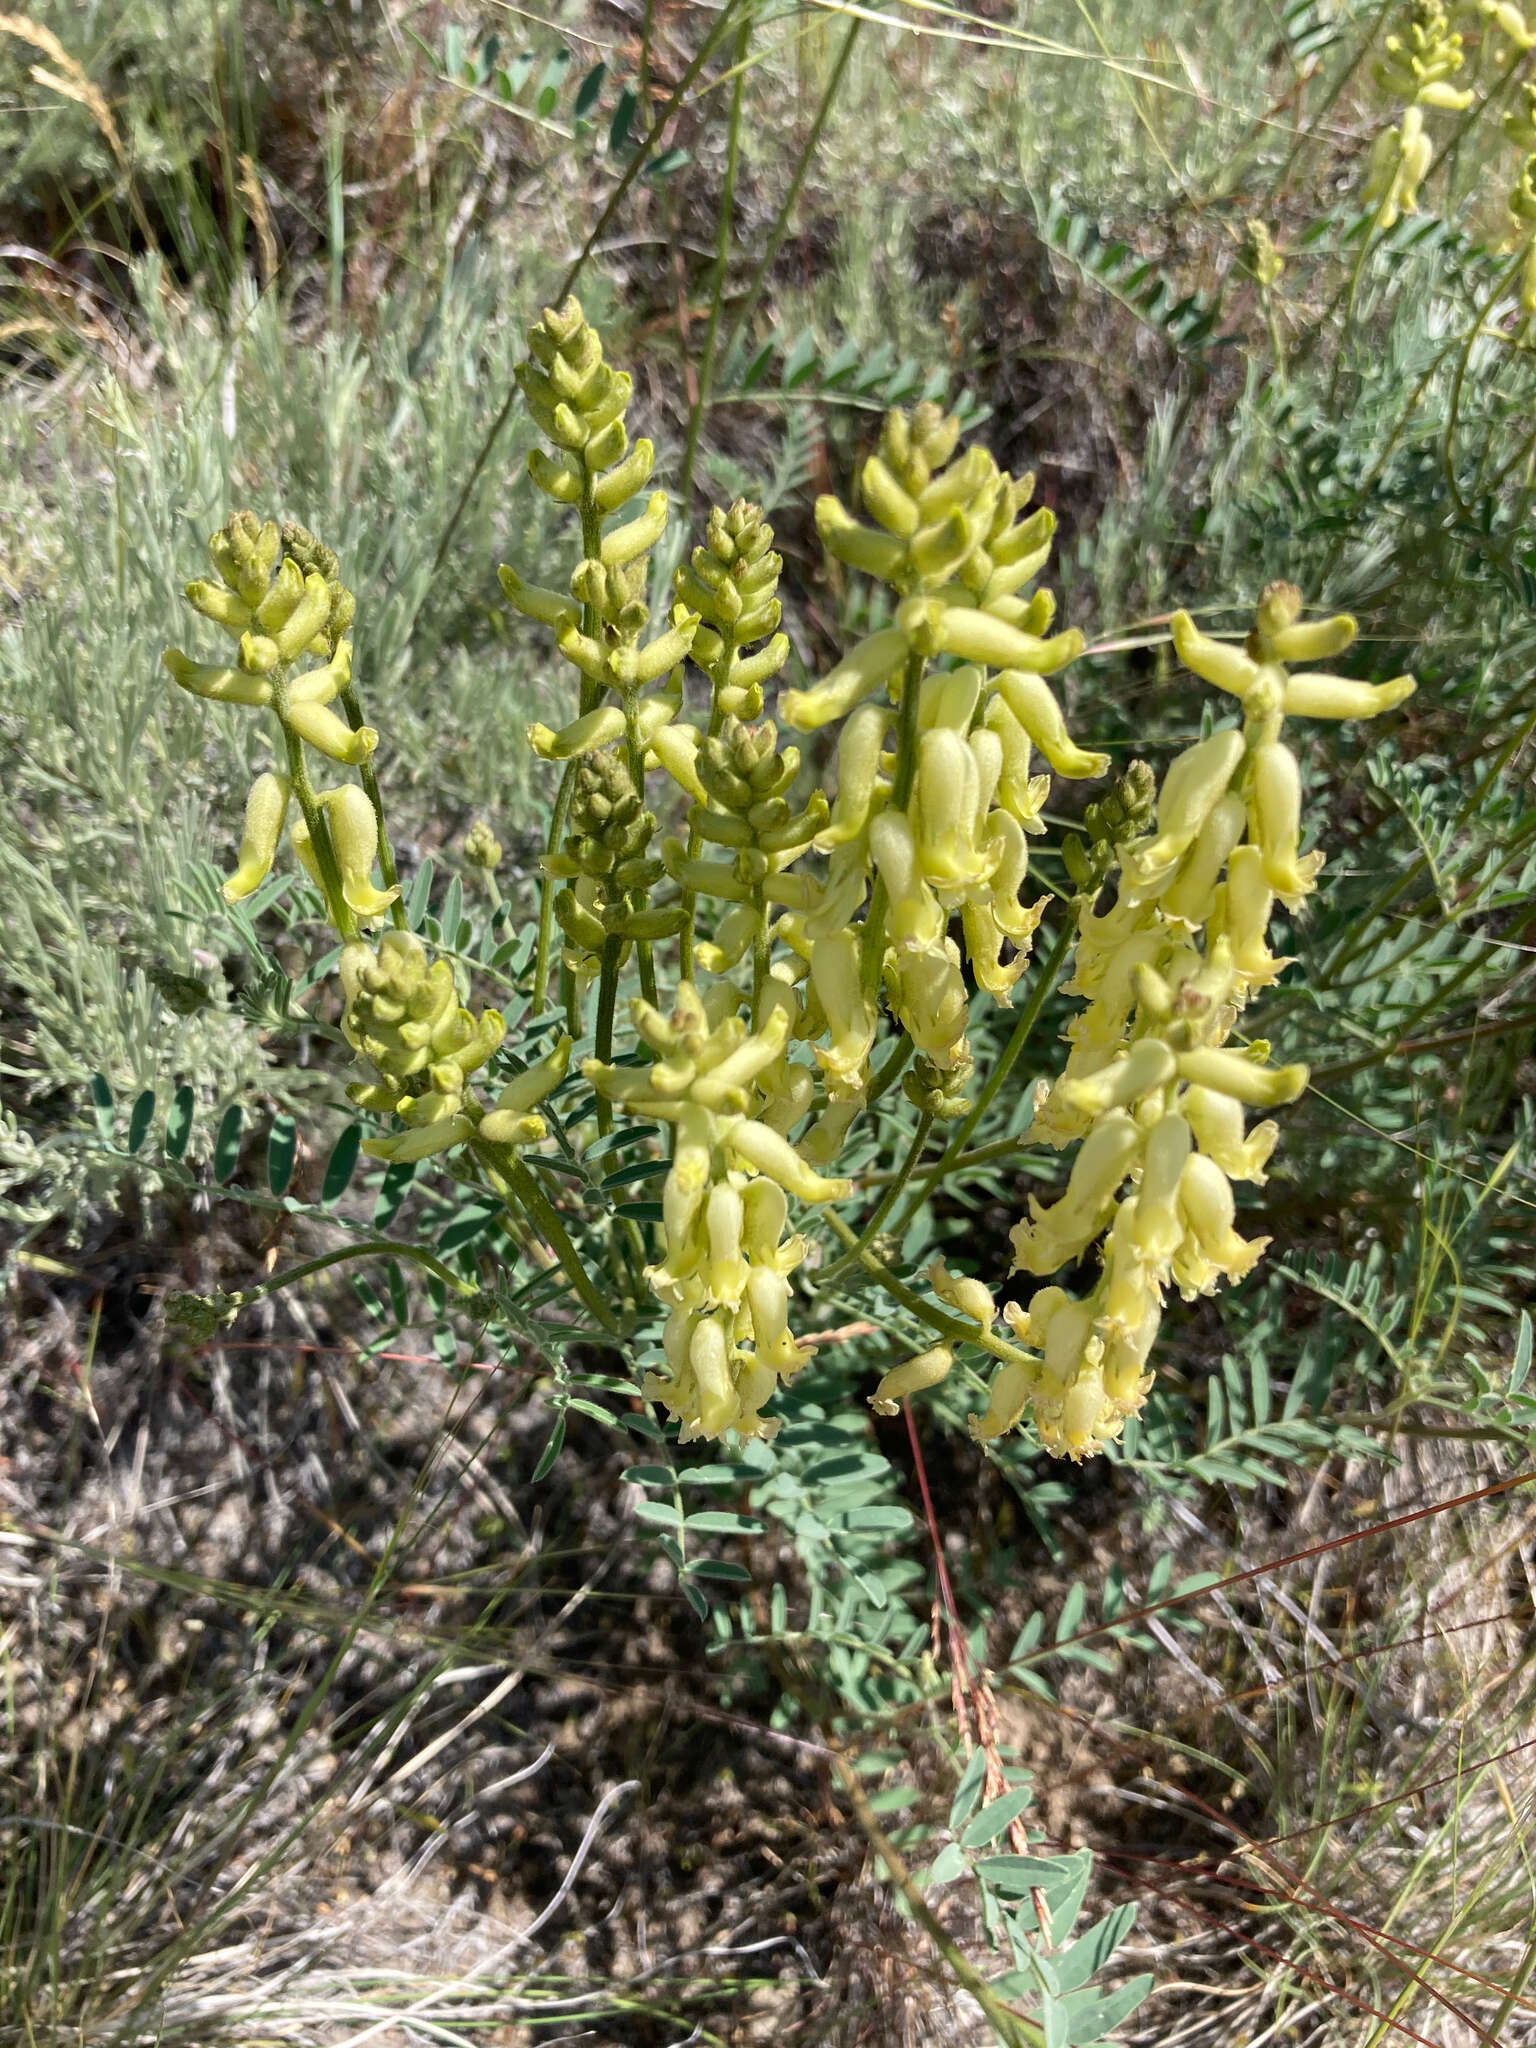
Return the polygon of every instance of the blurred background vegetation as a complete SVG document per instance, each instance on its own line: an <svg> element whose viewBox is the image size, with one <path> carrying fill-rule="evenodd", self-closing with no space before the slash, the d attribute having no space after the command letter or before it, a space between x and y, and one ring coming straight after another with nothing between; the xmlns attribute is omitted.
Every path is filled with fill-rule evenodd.
<svg viewBox="0 0 1536 2048"><path fill-rule="evenodd" d="M1370 141L1392 114L1372 66L1401 9L1367 0L1118 0L720 11L686 0L521 8L430 0L44 0L0 25L0 1207L6 1363L0 1413L0 2043L987 2041L990 2024L886 1884L878 1836L931 1865L978 1713L1034 1787L1033 1840L1080 1871L1113 1968L1069 2038L1220 2044L1536 2041L1530 1345L1536 1032L1536 563L1530 334L1512 299L1504 198L1519 162L1499 128L1536 66L1476 5L1459 10L1477 105L1441 120L1423 211L1380 233L1359 194ZM545 653L496 598L495 564L565 578L510 383L529 319L580 259L582 298L624 364L687 515L746 490L775 520L797 663L815 671L868 620L815 541L814 491L844 485L888 403L939 394L1058 511L1061 610L1092 642L1069 685L1074 730L1160 764L1199 716L1162 640L1174 603L1232 627L1275 575L1362 620L1359 674L1417 673L1421 690L1386 733L1311 730L1305 768L1330 864L1256 1028L1315 1071L1248 1224L1276 1240L1252 1282L1169 1318L1158 1395L1123 1450L1082 1471L967 1441L959 1386L906 1429L863 1406L892 1340L866 1292L796 1387L771 1456L690 1464L643 1429L625 1360L468 1323L398 1273L267 1302L214 1342L165 1326L164 1299L407 1217L470 1276L487 1260L487 1218L443 1191L325 1173L346 1118L333 1056L303 1008L314 905L298 887L269 900L283 975L217 897L254 756L250 722L175 698L158 664L208 536L237 503L317 527L361 597L358 655L416 915L488 962L523 926L550 790L529 771L523 727L560 707ZM907 1263L947 1248L999 1271L1030 1173L1025 1085L975 1135L994 1155L905 1229ZM459 856L477 815L505 845L498 915ZM973 1903L951 1889L943 1924L962 1957L983 1954ZM1254 220L1285 258L1261 283Z"/></svg>

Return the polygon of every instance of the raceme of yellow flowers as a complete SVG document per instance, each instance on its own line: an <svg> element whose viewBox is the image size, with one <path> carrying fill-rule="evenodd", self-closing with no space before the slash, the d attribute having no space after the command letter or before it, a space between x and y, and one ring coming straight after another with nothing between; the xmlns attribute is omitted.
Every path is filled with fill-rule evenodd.
<svg viewBox="0 0 1536 2048"><path fill-rule="evenodd" d="M1418 209L1421 189L1437 159L1437 146L1425 117L1432 112L1465 113L1475 105L1476 91L1456 81L1464 72L1466 53L1446 0L1409 0L1394 31L1384 38L1384 58L1374 67L1377 84L1403 104L1400 122L1380 130L1372 147L1363 196L1376 209L1375 226L1384 232ZM1509 246L1524 253L1519 304L1526 316L1536 315L1536 86L1523 79L1517 86L1523 104L1503 115L1503 131L1524 159L1508 195ZM1462 18L1477 31L1493 30L1510 52L1499 86L1510 80L1512 69L1536 48L1536 32L1517 0L1464 0Z"/></svg>
<svg viewBox="0 0 1536 2048"><path fill-rule="evenodd" d="M252 787L230 901L250 897L271 870L284 827L341 938L342 1032L370 1071L348 1093L394 1125L366 1148L392 1162L455 1153L544 1236L588 1306L602 1297L524 1155L547 1136L539 1105L561 1087L591 1010L593 1116L566 1136L593 1143L635 1118L669 1132L660 1220L643 1281L664 1312L664 1365L644 1386L692 1439L771 1434L770 1400L810 1354L791 1329L794 1273L815 1268L790 1208L849 1202L856 1184L834 1170L852 1129L901 1069L927 1129L968 1110L970 990L1008 1006L1049 896L1028 900L1029 850L1055 777L1100 778L1109 760L1073 740L1050 682L1084 647L1036 583L1051 554L1054 516L931 403L889 414L859 477L860 516L829 495L815 509L828 554L891 591L888 619L816 682L779 690L779 718L833 764L830 790L805 785L803 753L763 711L787 659L772 530L747 502L711 514L703 541L676 570L667 616L652 619L653 554L670 520L649 441L629 437L630 388L572 298L533 327L521 388L548 445L529 456L531 479L579 525L580 555L563 590L500 571L508 602L548 632L577 685L570 723L529 728L530 746L561 771L546 854L533 982L539 1001L555 976L568 1030L534 1066L511 1062L500 1013L472 1009L462 975L406 929L348 638L355 608L331 554L309 533L236 514L209 545L218 581L189 585L188 600L236 642L229 667L164 657L183 689L274 714L276 762ZM1277 1128L1245 1114L1294 1100L1307 1076L1237 1036L1245 1001L1281 972L1266 938L1275 899L1294 911L1312 888L1322 855L1301 853L1301 782L1287 718L1367 718L1405 698L1411 678L1376 687L1312 671L1354 637L1350 619L1303 622L1299 592L1272 585L1244 651L1173 619L1179 657L1242 712L1173 761L1158 792L1139 763L1087 812L1088 840L1064 848L1077 887L1074 992L1084 998L1059 1080L1037 1084L1036 1134L1077 1154L1058 1200L1032 1203L1014 1233L1015 1271L1047 1279L1096 1251L1100 1275L1081 1298L1053 1283L999 1312L984 1282L934 1266L931 1303L903 1296L943 1340L886 1375L873 1400L879 1409L944 1378L965 1338L999 1364L975 1434L993 1438L1029 1415L1047 1448L1079 1459L1103 1447L1141 1405L1166 1288L1194 1297L1245 1274L1264 1247L1236 1233L1232 1181L1261 1181ZM1449 74L1427 42L1393 57L1431 85ZM489 1103L475 1080L496 1060L504 1071Z"/></svg>

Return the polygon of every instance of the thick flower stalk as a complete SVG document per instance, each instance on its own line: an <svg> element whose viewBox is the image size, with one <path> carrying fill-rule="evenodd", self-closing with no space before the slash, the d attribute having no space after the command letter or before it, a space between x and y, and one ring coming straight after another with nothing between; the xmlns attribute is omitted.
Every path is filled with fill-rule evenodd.
<svg viewBox="0 0 1536 2048"><path fill-rule="evenodd" d="M1287 717L1370 718L1402 702L1415 688L1409 676L1376 686L1290 666L1337 656L1356 634L1347 616L1304 623L1297 589L1280 583L1265 590L1245 649L1206 637L1183 612L1172 618L1173 643L1187 666L1242 707L1242 726L1221 729L1181 753L1164 776L1151 826L1112 846L1119 879L1115 903L1101 911L1090 891L1104 876L1109 839L1100 816L1098 843L1071 856L1081 883L1073 991L1088 1001L1067 1032L1073 1049L1062 1077L1041 1087L1035 1131L1058 1147L1081 1141L1062 1195L1049 1205L1036 1199L1013 1234L1015 1270L1045 1278L1099 1250L1100 1278L1083 1299L1052 1285L1003 1312L1021 1342L1039 1353L1037 1365L1006 1365L994 1379L988 1409L971 1424L981 1438L1009 1431L1028 1408L1045 1447L1080 1460L1114 1439L1142 1405L1152 1380L1145 1369L1170 1282L1189 1300L1246 1275L1267 1244L1236 1232L1233 1180L1262 1182L1278 1129L1268 1119L1248 1130L1245 1112L1288 1104L1306 1087L1305 1067L1271 1064L1266 1043L1229 1044L1249 995L1273 981L1287 963L1269 952L1266 933L1276 897L1294 912L1314 888L1322 853L1301 853L1301 777L1284 732Z"/></svg>
<svg viewBox="0 0 1536 2048"><path fill-rule="evenodd" d="M664 874L663 863L648 852L656 827L656 817L644 807L622 752L610 749L579 757L567 835L562 850L544 859L545 873L566 884L555 897L555 915L565 937L565 963L581 978L588 978L609 962L611 983L635 940L660 937L677 930L678 912L647 908L651 891Z"/></svg>
<svg viewBox="0 0 1536 2048"><path fill-rule="evenodd" d="M686 840L672 843L667 857L682 883L681 979L692 978L699 890L689 884L680 862L698 862L710 839L747 853L760 829L781 826L789 811L781 797L799 769L799 753L787 762L778 752L772 724L761 741L744 737L748 722L763 715L764 689L788 659L788 637L779 631L778 579L784 563L774 551L774 532L758 507L739 497L728 512L712 509L704 541L676 571L674 621L696 615L692 658L709 683L709 717L705 734L679 722L663 734L656 755L691 799ZM727 894L728 909L712 944L700 947L697 959L713 973L725 973L751 951L756 985L761 986L773 934L762 882L794 861L802 847L758 847L765 860L733 862L739 882L752 891L752 901ZM724 813L738 813L728 826L720 824Z"/></svg>
<svg viewBox="0 0 1536 2048"><path fill-rule="evenodd" d="M781 1058L791 1033L794 999L786 984L764 1023L752 1030L736 1012L737 991L718 980L705 998L684 981L670 1017L639 1000L632 1007L637 1032L655 1057L649 1067L620 1067L589 1059L582 1073L602 1095L629 1115L661 1119L674 1125L677 1140L662 1194L664 1257L645 1274L651 1289L669 1309L664 1335L668 1372L648 1375L643 1389L680 1421L682 1441L724 1434L769 1435L778 1427L760 1412L777 1387L796 1372L806 1357L789 1331L790 1275L805 1254L804 1240L786 1232L789 1196L811 1203L847 1198L851 1182L822 1178L759 1112L762 1078Z"/></svg>
<svg viewBox="0 0 1536 2048"><path fill-rule="evenodd" d="M568 763L552 819L548 853L559 858L576 787L575 760L622 742L631 788L639 796L655 742L679 709L681 665L691 646L698 618L683 607L662 631L646 638L651 615L645 598L650 554L667 529L666 492L651 492L643 509L612 529L607 522L629 506L650 479L655 455L649 439L630 440L625 420L633 380L605 363L600 339L573 297L557 309L547 309L530 332L530 356L517 373L530 412L554 449L530 451L529 474L544 494L579 514L582 553L565 592L529 585L508 565L499 570L503 593L516 610L549 630L560 653L579 677L577 716L558 731L540 723L529 728L529 743L540 756ZM536 961L538 986L548 971L553 924L555 870L545 888ZM647 940L640 947L642 978L654 994Z"/></svg>
<svg viewBox="0 0 1536 2048"><path fill-rule="evenodd" d="M750 953L753 963L753 1004L759 1009L765 994L775 915L786 905L803 910L813 898L809 880L788 873L828 820L828 801L819 789L796 811L789 794L800 770L800 750L779 748L777 728L771 720L750 727L732 714L699 745L694 769L700 798L689 810L689 840L669 839L662 850L669 871L695 901L701 896L727 906L712 942L696 947L699 962L711 973L724 974Z"/></svg>

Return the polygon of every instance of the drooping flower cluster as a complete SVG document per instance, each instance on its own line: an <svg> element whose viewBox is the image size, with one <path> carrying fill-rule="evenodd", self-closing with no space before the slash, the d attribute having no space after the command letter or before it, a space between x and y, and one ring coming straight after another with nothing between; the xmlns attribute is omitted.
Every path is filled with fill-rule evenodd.
<svg viewBox="0 0 1536 2048"><path fill-rule="evenodd" d="M445 959L430 960L423 944L410 932L389 931L376 948L359 939L342 948L340 971L346 1002L341 1026L349 1044L375 1068L377 1081L349 1086L348 1096L361 1107L399 1116L408 1128L398 1136L369 1140L365 1149L373 1156L398 1162L421 1159L454 1146L473 1134L479 1110L469 1091L469 1077L495 1053L505 1035L502 1014L490 1009L477 1017L459 1002L452 965Z"/></svg>
<svg viewBox="0 0 1536 2048"><path fill-rule="evenodd" d="M1434 145L1425 123L1425 108L1460 112L1473 103L1473 91L1452 84L1464 63L1462 38L1452 27L1445 0L1411 0L1401 27L1385 39L1385 58L1376 68L1377 83L1404 103L1400 124L1381 130L1373 144L1364 194L1365 203L1377 205L1376 225L1383 231L1393 227L1402 215L1416 212L1420 189L1434 159Z"/></svg>
<svg viewBox="0 0 1536 2048"><path fill-rule="evenodd" d="M212 700L269 708L276 716L286 768L259 774L248 796L238 866L223 890L230 903L251 896L270 872L290 804L297 803L289 834L295 856L321 889L328 915L342 938L343 1035L374 1073L347 1091L358 1106L400 1119L404 1130L366 1142L369 1155L403 1163L442 1153L481 1133L491 1145L516 1148L545 1135L532 1107L558 1084L569 1056L568 1040L548 1060L512 1079L488 1117L469 1080L500 1047L506 1027L500 1011L474 1012L461 1003L452 966L405 929L391 929L375 947L358 930L398 906L400 894L370 766L378 734L363 722L351 674L352 593L341 583L336 555L309 530L236 513L209 546L221 582L189 585L188 600L238 641L231 669L196 664L178 649L167 650L164 664L181 687ZM360 769L365 780L316 789L310 781L304 748ZM373 880L377 860L390 880L383 888ZM320 666L297 670L306 657Z"/></svg>
<svg viewBox="0 0 1536 2048"><path fill-rule="evenodd" d="M788 1194L808 1203L844 1199L852 1183L820 1177L781 1133L755 1113L763 1075L783 1056L793 1005L777 1004L755 1031L737 1014L737 991L719 980L704 998L684 981L670 1018L641 1001L632 1006L637 1032L655 1057L649 1067L620 1067L589 1059L582 1072L600 1093L631 1115L660 1118L676 1126L675 1150L663 1190L664 1256L645 1277L669 1311L664 1336L669 1373L648 1375L643 1389L682 1423L682 1441L736 1430L744 1436L771 1435L778 1426L760 1413L767 1400L805 1361L789 1330L790 1276L805 1254L804 1239L786 1234Z"/></svg>
<svg viewBox="0 0 1536 2048"><path fill-rule="evenodd" d="M924 1056L942 1070L968 1064L965 967L1002 1004L1023 970L1040 909L1020 900L1028 866L1027 834L1038 831L1050 777L1031 774L1032 746L1064 776L1100 775L1108 759L1075 746L1045 678L1081 653L1083 637L1073 629L1048 638L1055 604L1047 591L1023 594L1048 561L1055 518L1046 508L1026 513L1034 480L1009 477L980 447L955 456L959 423L926 404L887 416L878 447L861 471L863 504L878 525L863 525L832 495L817 501L817 526L830 554L892 587L899 599L894 623L866 637L822 682L784 698L788 722L808 732L842 718L836 804L818 845L832 857L822 896L803 929L813 943L847 931L871 890L862 936L865 986L884 986L893 1014ZM958 912L964 949L947 932ZM929 671L944 656L965 665Z"/></svg>
<svg viewBox="0 0 1536 2048"><path fill-rule="evenodd" d="M530 332L530 358L517 371L532 416L553 444L554 453L535 448L527 458L531 479L548 497L580 514L584 550L565 594L525 583L508 565L499 572L504 595L520 613L551 630L560 652L580 676L578 717L557 732L539 723L529 728L529 742L543 758L567 761L623 740L628 748L632 783L643 781L643 754L677 708L677 692L655 694L642 705L639 693L671 674L690 649L698 617L684 608L660 634L644 639L651 618L645 597L651 552L665 533L669 517L666 492L651 492L642 512L604 533L604 522L628 506L652 476L655 449L647 438L630 442L625 416L632 396L632 379L605 363L600 339L573 297L558 309L547 309Z"/></svg>
<svg viewBox="0 0 1536 2048"><path fill-rule="evenodd" d="M294 851L325 897L328 913L344 936L355 935L359 921L376 920L398 896L397 888L376 888L372 878L381 838L376 805L357 782L315 791L305 769L304 747L342 764L365 765L376 748L378 733L355 716L349 632L356 605L339 580L335 556L304 529L260 522L250 512L237 512L208 545L219 582L193 581L185 592L194 609L217 624L237 643L233 666L197 663L178 648L165 650L163 664L181 688L211 701L271 709L283 743L281 766L258 776L248 796L238 864L223 888L226 900L237 903L255 892L271 870L292 800L299 799L290 837ZM339 697L350 715L344 719L332 706ZM306 657L319 665L294 673Z"/></svg>
<svg viewBox="0 0 1536 2048"><path fill-rule="evenodd" d="M973 1429L984 1438L1012 1429L1027 1405L1046 1447L1081 1459L1117 1436L1151 1385L1145 1367L1170 1281L1188 1300L1246 1275L1267 1244L1236 1233L1233 1180L1260 1182L1278 1131L1271 1121L1245 1129L1245 1111L1292 1102L1307 1085L1304 1066L1271 1066L1266 1043L1229 1044L1247 1000L1288 965L1271 954L1266 935L1276 897L1294 912L1314 887L1322 853L1300 853L1300 768L1282 733L1286 717L1369 718L1403 701L1415 686L1408 676L1378 686L1307 671L1288 673L1288 663L1325 660L1343 651L1356 632L1346 616L1303 623L1299 591L1279 584L1266 589L1245 650L1207 637L1181 612L1171 622L1176 650L1197 676L1239 700L1244 720L1188 747L1163 776L1154 825L1116 846L1117 899L1102 912L1090 894L1080 897L1074 979L1067 988L1088 1001L1068 1029L1072 1053L1055 1084L1042 1083L1035 1132L1056 1147L1082 1140L1062 1195L1049 1205L1036 1199L1013 1234L1016 1270L1047 1278L1100 1246L1101 1275L1083 1299L1054 1284L1003 1312L1021 1341L1040 1353L1039 1364L1005 1364Z"/></svg>

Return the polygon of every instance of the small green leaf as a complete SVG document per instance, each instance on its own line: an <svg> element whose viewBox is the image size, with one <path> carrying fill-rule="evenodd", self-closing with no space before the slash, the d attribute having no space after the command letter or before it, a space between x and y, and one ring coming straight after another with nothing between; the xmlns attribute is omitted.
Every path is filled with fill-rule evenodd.
<svg viewBox="0 0 1536 2048"><path fill-rule="evenodd" d="M419 927L425 915L429 901L434 873L434 865L429 857L422 861L410 890L406 906L407 924L413 931Z"/></svg>
<svg viewBox="0 0 1536 2048"><path fill-rule="evenodd" d="M381 1322L387 1318L383 1303L376 1291L368 1280L360 1275L354 1275L352 1281L354 1291L370 1319Z"/></svg>
<svg viewBox="0 0 1536 2048"><path fill-rule="evenodd" d="M980 1859L976 1865L977 1875L1003 1897L1024 1897L1037 1888L1048 1893L1074 1882L1082 1865L1079 1856L1050 1856L1002 1855Z"/></svg>
<svg viewBox="0 0 1536 2048"><path fill-rule="evenodd" d="M389 1165L384 1172L374 1211L373 1222L376 1229L387 1230L393 1223L416 1174L417 1162L404 1162Z"/></svg>
<svg viewBox="0 0 1536 2048"><path fill-rule="evenodd" d="M608 138L608 150L616 154L625 150L629 143L631 127L638 104L638 96L633 88L626 85L621 92L610 123Z"/></svg>
<svg viewBox="0 0 1536 2048"><path fill-rule="evenodd" d="M216 1133L213 1156L215 1178L220 1183L226 1182L234 1173L238 1164L243 1133L244 1117L242 1106L235 1102L225 1110Z"/></svg>
<svg viewBox="0 0 1536 2048"><path fill-rule="evenodd" d="M872 1505L852 1509L836 1517L849 1532L904 1533L910 1529L912 1522L911 1514L907 1509L891 1505Z"/></svg>
<svg viewBox="0 0 1536 2048"><path fill-rule="evenodd" d="M111 1087L105 1076L97 1072L91 1075L89 1085L93 1103L95 1121L100 1135L107 1144L112 1143L114 1132L113 1099Z"/></svg>
<svg viewBox="0 0 1536 2048"><path fill-rule="evenodd" d="M941 1850L928 1874L928 1883L941 1884L952 1882L966 1873L968 1866L965 1858L958 1844L950 1843Z"/></svg>
<svg viewBox="0 0 1536 2048"><path fill-rule="evenodd" d="M392 1258L385 1269L390 1294L392 1311L398 1325L404 1328L410 1321L409 1295L402 1270L398 1261Z"/></svg>
<svg viewBox="0 0 1536 2048"><path fill-rule="evenodd" d="M814 332L809 326L797 338L786 357L781 376L781 388L791 390L808 381L815 372L819 353Z"/></svg>
<svg viewBox="0 0 1536 2048"><path fill-rule="evenodd" d="M1006 1794L984 1807L964 1828L959 1837L961 1845L968 1849L986 1847L1001 1838L1014 1821L1028 1809L1034 1798L1033 1786L1026 1786Z"/></svg>
<svg viewBox="0 0 1536 2048"><path fill-rule="evenodd" d="M690 1606L700 1619L706 1619L710 1610L707 1596L691 1577L685 1576L682 1581L682 1589Z"/></svg>
<svg viewBox="0 0 1536 2048"><path fill-rule="evenodd" d="M322 1205L328 1206L336 1202L345 1191L350 1181L359 1157L362 1133L360 1124L354 1122L346 1127L337 1139L328 1159L323 1178L321 1198Z"/></svg>
<svg viewBox="0 0 1536 2048"><path fill-rule="evenodd" d="M655 1527L668 1528L680 1528L684 1522L681 1511L672 1503L646 1499L638 1503L635 1510L636 1519Z"/></svg>
<svg viewBox="0 0 1536 2048"><path fill-rule="evenodd" d="M571 61L570 52L562 47L551 58L541 78L535 104L537 113L543 118L547 118L553 114L558 103L561 86Z"/></svg>
<svg viewBox="0 0 1536 2048"><path fill-rule="evenodd" d="M589 114L599 98L607 75L607 62L600 61L585 74L575 95L573 106L574 118L579 121Z"/></svg>
<svg viewBox="0 0 1536 2048"><path fill-rule="evenodd" d="M631 1162L604 1176L602 1180L603 1187L610 1188L662 1177L671 1171L671 1162L665 1159L643 1159Z"/></svg>
<svg viewBox="0 0 1536 2048"><path fill-rule="evenodd" d="M1059 1617L1055 1633L1055 1643L1061 1644L1077 1632L1086 1608L1087 1594L1085 1583L1078 1579L1070 1588Z"/></svg>
<svg viewBox="0 0 1536 2048"><path fill-rule="evenodd" d="M1044 2032L1044 2048L1069 2048L1069 2038L1067 2013L1063 2003L1046 1991L1042 1997L1039 2016Z"/></svg>
<svg viewBox="0 0 1536 2048"><path fill-rule="evenodd" d="M566 1414L562 1411L556 1418L555 1423L532 1474L532 1483L537 1484L545 1478L552 1467L563 1445L566 1427Z"/></svg>
<svg viewBox="0 0 1536 2048"><path fill-rule="evenodd" d="M442 1231L437 1241L439 1254L446 1256L470 1244L487 1233L500 1211L500 1205L496 1203L468 1203L462 1208L451 1223Z"/></svg>
<svg viewBox="0 0 1536 2048"><path fill-rule="evenodd" d="M685 148L675 147L664 152L647 165L642 175L647 181L656 182L662 181L674 175L691 161L691 152Z"/></svg>
<svg viewBox="0 0 1536 2048"><path fill-rule="evenodd" d="M1515 1350L1508 1385L1509 1395L1518 1394L1525 1383L1532 1363L1533 1339L1532 1320L1529 1311L1521 1310Z"/></svg>
<svg viewBox="0 0 1536 2048"><path fill-rule="evenodd" d="M1155 1980L1149 1972L1137 1976L1107 1994L1101 1995L1091 1990L1077 1993L1062 2002L1068 2028L1067 2038L1073 2048L1098 2042L1120 2025L1148 1996Z"/></svg>
<svg viewBox="0 0 1536 2048"><path fill-rule="evenodd" d="M130 1155L138 1153L146 1135L153 1117L156 1104L155 1092L151 1087L142 1091L135 1100L129 1119L126 1148Z"/></svg>
<svg viewBox="0 0 1536 2048"><path fill-rule="evenodd" d="M741 376L739 388L744 392L750 392L762 381L770 365L778 345L778 336L771 336L763 342L748 362Z"/></svg>
<svg viewBox="0 0 1536 2048"><path fill-rule="evenodd" d="M1055 1958L1059 1985L1065 1994L1085 1984L1103 1968L1128 1935L1136 1919L1137 1909L1135 1903L1127 1902L1119 1906Z"/></svg>
<svg viewBox="0 0 1536 2048"><path fill-rule="evenodd" d="M1044 1614L1037 1609L1029 1617L1009 1653L1008 1664L1016 1663L1034 1651L1042 1639L1044 1628Z"/></svg>
<svg viewBox="0 0 1536 2048"><path fill-rule="evenodd" d="M753 1518L724 1511L705 1510L687 1516L686 1525L691 1534L729 1534L749 1536L763 1533L765 1524Z"/></svg>
<svg viewBox="0 0 1536 2048"><path fill-rule="evenodd" d="M987 1761L986 1752L979 1748L973 1750L962 1773L949 1813L948 1824L951 1831L957 1831L969 1819L981 1797Z"/></svg>
<svg viewBox="0 0 1536 2048"><path fill-rule="evenodd" d="M670 1468L658 1465L640 1465L626 1468L621 1475L623 1481L644 1486L656 1485L671 1486L674 1476Z"/></svg>
<svg viewBox="0 0 1536 2048"><path fill-rule="evenodd" d="M291 1115L282 1113L275 1118L270 1132L267 1150L267 1175L269 1188L274 1197L281 1198L286 1192L291 1178L296 1155L297 1141L296 1125Z"/></svg>
<svg viewBox="0 0 1536 2048"><path fill-rule="evenodd" d="M166 1159L179 1162L184 1156L190 1139L195 1110L195 1091L190 1084L183 1083L177 1089L166 1121L163 1148Z"/></svg>
<svg viewBox="0 0 1536 2048"><path fill-rule="evenodd" d="M737 1583L751 1583L751 1573L747 1568L733 1561L708 1558L691 1561L688 1568L695 1575L709 1579Z"/></svg>

